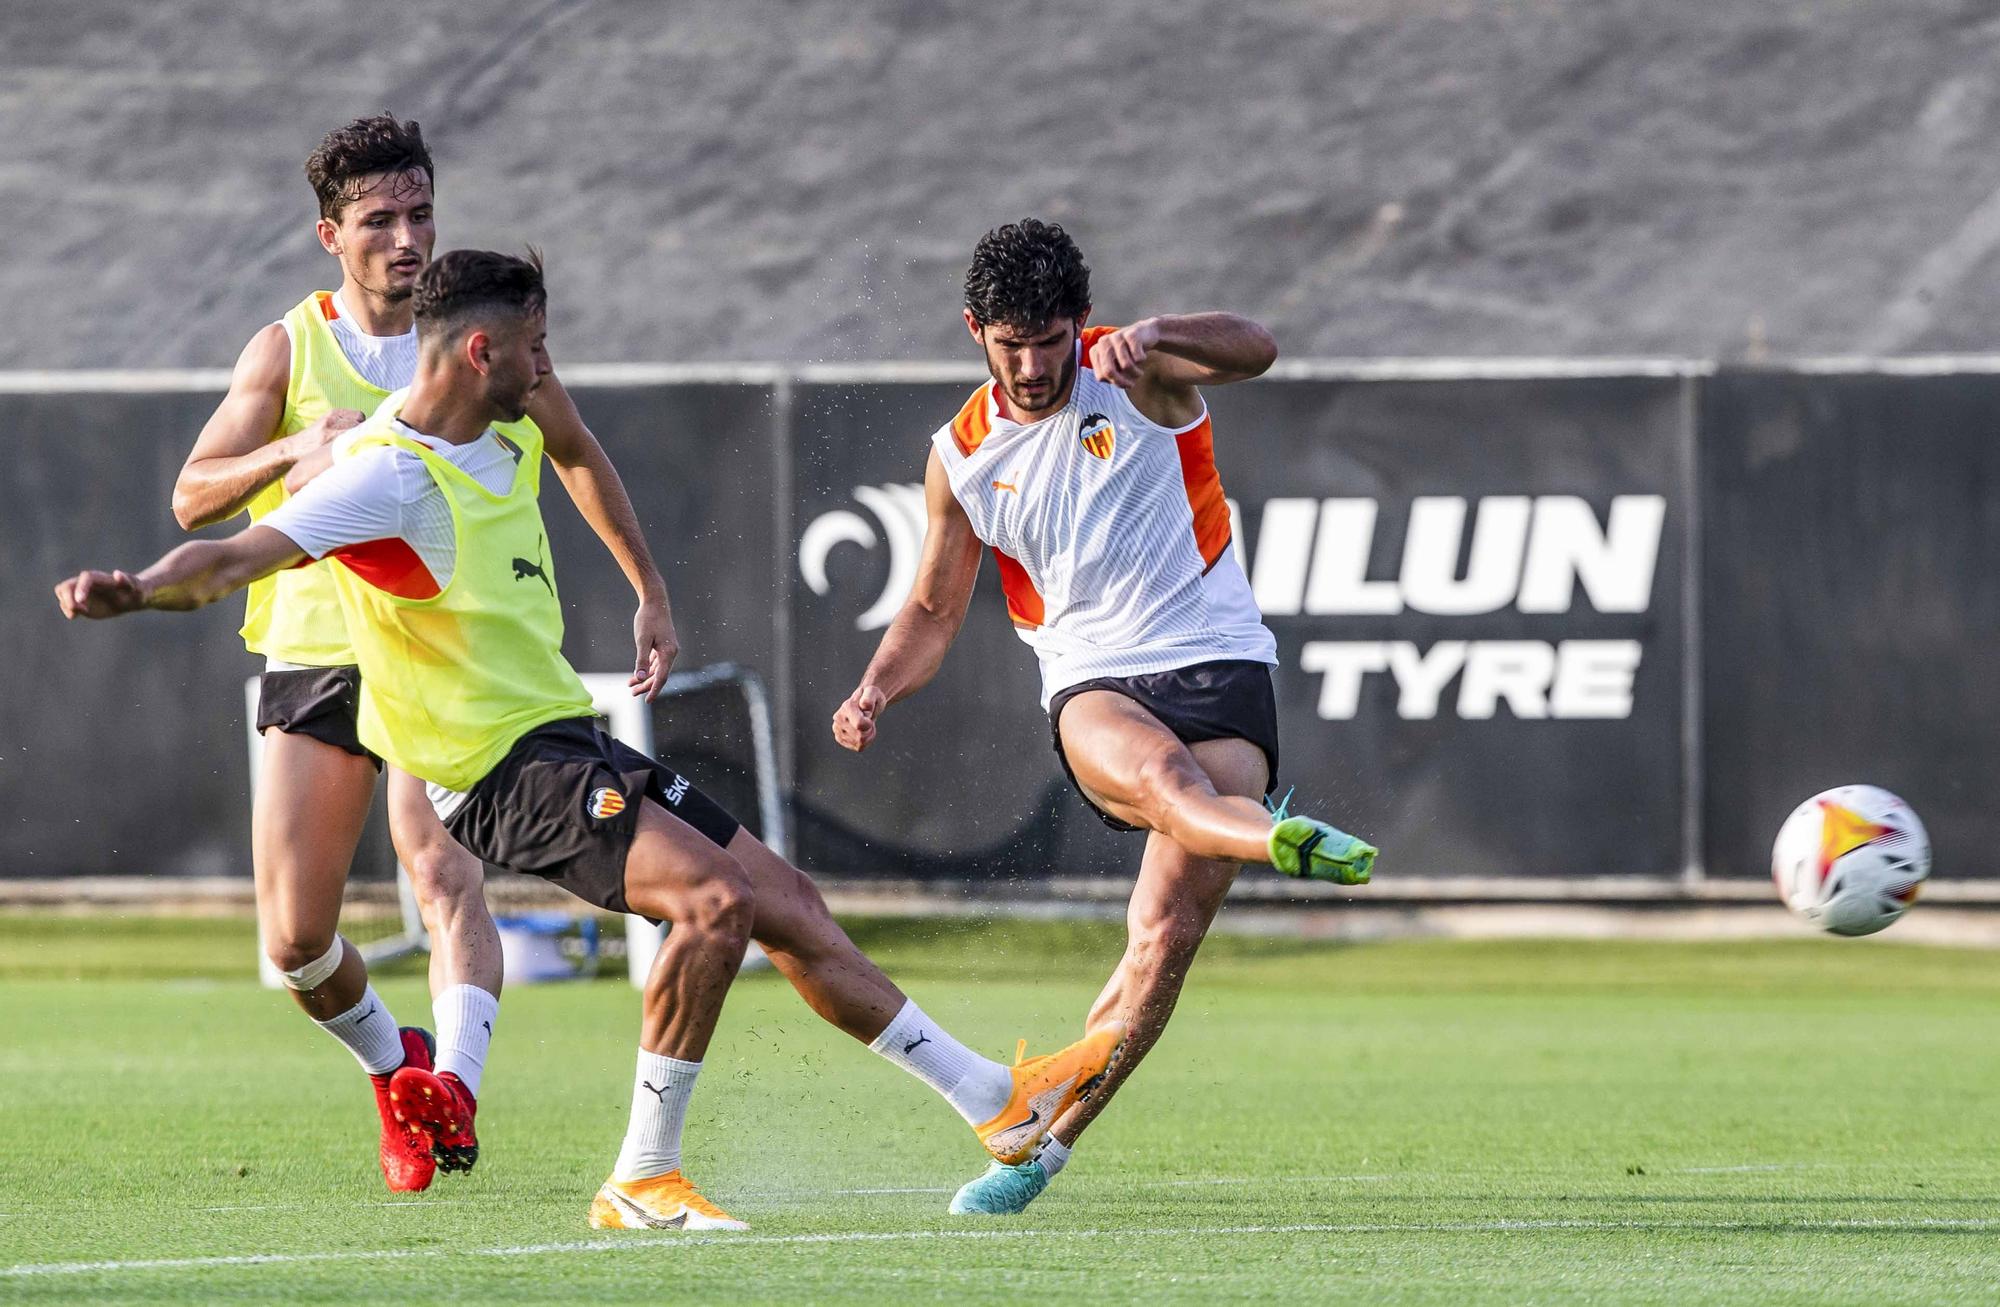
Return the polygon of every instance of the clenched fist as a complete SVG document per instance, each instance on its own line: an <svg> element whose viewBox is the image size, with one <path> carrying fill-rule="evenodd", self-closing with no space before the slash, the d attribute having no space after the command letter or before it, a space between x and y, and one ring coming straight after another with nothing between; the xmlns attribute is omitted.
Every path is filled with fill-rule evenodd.
<svg viewBox="0 0 2000 1307"><path fill-rule="evenodd" d="M1108 334L1098 340L1091 348L1089 362L1092 372L1102 380L1127 391L1144 378L1146 359L1160 341L1160 327L1155 319L1147 319Z"/></svg>
<svg viewBox="0 0 2000 1307"><path fill-rule="evenodd" d="M841 746L860 753L873 741L877 732L877 716L887 705L887 695L873 684L863 684L840 707L834 716L832 726L836 740Z"/></svg>
<svg viewBox="0 0 2000 1307"><path fill-rule="evenodd" d="M120 569L109 573L98 571L86 571L58 583L53 589L66 620L80 616L95 619L110 618L144 608L144 592L137 579Z"/></svg>

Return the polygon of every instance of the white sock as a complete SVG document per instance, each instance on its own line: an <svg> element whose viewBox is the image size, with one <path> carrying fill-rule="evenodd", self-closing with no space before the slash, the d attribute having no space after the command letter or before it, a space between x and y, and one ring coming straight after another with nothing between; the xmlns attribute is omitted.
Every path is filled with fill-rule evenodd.
<svg viewBox="0 0 2000 1307"><path fill-rule="evenodd" d="M682 1131L687 1107L702 1063L677 1060L640 1049L628 1131L612 1175L616 1181L634 1181L664 1174L679 1167Z"/></svg>
<svg viewBox="0 0 2000 1307"><path fill-rule="evenodd" d="M1071 1149L1059 1141L1052 1135L1046 1135L1033 1161L1043 1169L1047 1178L1052 1180L1066 1164L1071 1154Z"/></svg>
<svg viewBox="0 0 2000 1307"><path fill-rule="evenodd" d="M476 1100L479 1093L483 1068L497 1015L498 997L470 983L449 986L435 999L433 1007L439 1044L435 1068L440 1074L448 1072L457 1076Z"/></svg>
<svg viewBox="0 0 2000 1307"><path fill-rule="evenodd" d="M1013 1093L1013 1079L1008 1067L973 1053L927 1016L913 1000L909 999L884 1031L869 1046L871 1050L913 1074L940 1093L968 1123L978 1126L1004 1110Z"/></svg>
<svg viewBox="0 0 2000 1307"><path fill-rule="evenodd" d="M404 1054L398 1025L370 984L365 990L361 1001L347 1011L331 1019L315 1022L350 1050L367 1073L377 1075L392 1071L403 1064Z"/></svg>

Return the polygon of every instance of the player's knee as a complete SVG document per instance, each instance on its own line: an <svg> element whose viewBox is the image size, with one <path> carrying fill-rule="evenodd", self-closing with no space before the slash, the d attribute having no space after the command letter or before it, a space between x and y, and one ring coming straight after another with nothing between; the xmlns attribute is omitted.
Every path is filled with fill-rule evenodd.
<svg viewBox="0 0 2000 1307"><path fill-rule="evenodd" d="M748 878L734 862L730 862L727 868L719 867L689 894L684 910L685 924L690 930L721 939L734 939L747 943L754 919L754 897Z"/></svg>
<svg viewBox="0 0 2000 1307"><path fill-rule="evenodd" d="M436 904L456 904L472 896L483 894L483 867L477 858L455 843L443 842L431 844L404 857L404 866L419 901L427 907Z"/></svg>
<svg viewBox="0 0 2000 1307"><path fill-rule="evenodd" d="M1140 808L1153 818L1156 830L1170 831L1175 815L1188 794L1204 782L1191 760L1179 750L1158 749L1140 762L1135 778Z"/></svg>
<svg viewBox="0 0 2000 1307"><path fill-rule="evenodd" d="M302 991L317 989L336 971L344 956L344 942L337 936L315 936L292 934L265 939L265 953L287 988Z"/></svg>

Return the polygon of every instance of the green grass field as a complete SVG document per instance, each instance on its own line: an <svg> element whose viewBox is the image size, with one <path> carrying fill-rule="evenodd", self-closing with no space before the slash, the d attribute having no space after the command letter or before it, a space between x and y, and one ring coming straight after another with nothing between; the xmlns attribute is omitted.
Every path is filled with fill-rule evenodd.
<svg viewBox="0 0 2000 1307"><path fill-rule="evenodd" d="M820 1024L769 974L743 980L731 998L689 1121L689 1171L753 1229L747 1236L601 1235L584 1227L584 1205L617 1151L629 1087L636 995L620 981L523 989L508 994L482 1105L480 1169L413 1198L386 1195L373 1166L373 1106L351 1059L251 977L251 935L242 923L0 917L0 1301L598 1302L1277 1301L1390 1304L1991 1303L2000 1292L2000 957L1875 940L1713 945L1417 942L1347 947L1219 939L1202 961L1170 1033L1041 1202L1012 1221L948 1217L947 1198L983 1159L968 1130L920 1085ZM1043 1046L1073 1030L1121 942L1107 927L1055 923L861 922L855 935L935 1014L996 1055L1026 1033ZM403 1021L428 1020L420 979L405 970L380 986Z"/></svg>

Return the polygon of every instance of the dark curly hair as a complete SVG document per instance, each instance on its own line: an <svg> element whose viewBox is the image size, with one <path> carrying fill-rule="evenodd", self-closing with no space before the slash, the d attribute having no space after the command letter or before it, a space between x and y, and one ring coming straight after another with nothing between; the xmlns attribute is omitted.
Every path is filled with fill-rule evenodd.
<svg viewBox="0 0 2000 1307"><path fill-rule="evenodd" d="M476 320L498 316L528 318L546 313L547 299L540 253L530 248L525 258L484 250L454 250L436 259L419 275L412 303L420 340L442 344L451 341Z"/></svg>
<svg viewBox="0 0 2000 1307"><path fill-rule="evenodd" d="M402 121L387 113L357 119L328 133L306 161L305 172L317 198L321 217L336 222L344 208L365 193L365 179L380 174L402 174L421 169L435 185L435 167L416 121Z"/></svg>
<svg viewBox="0 0 2000 1307"><path fill-rule="evenodd" d="M1061 319L1077 319L1085 316L1091 305L1089 271L1076 244L1060 225L1029 218L992 229L978 243L965 279L965 306L982 327L997 324L1036 329Z"/></svg>

